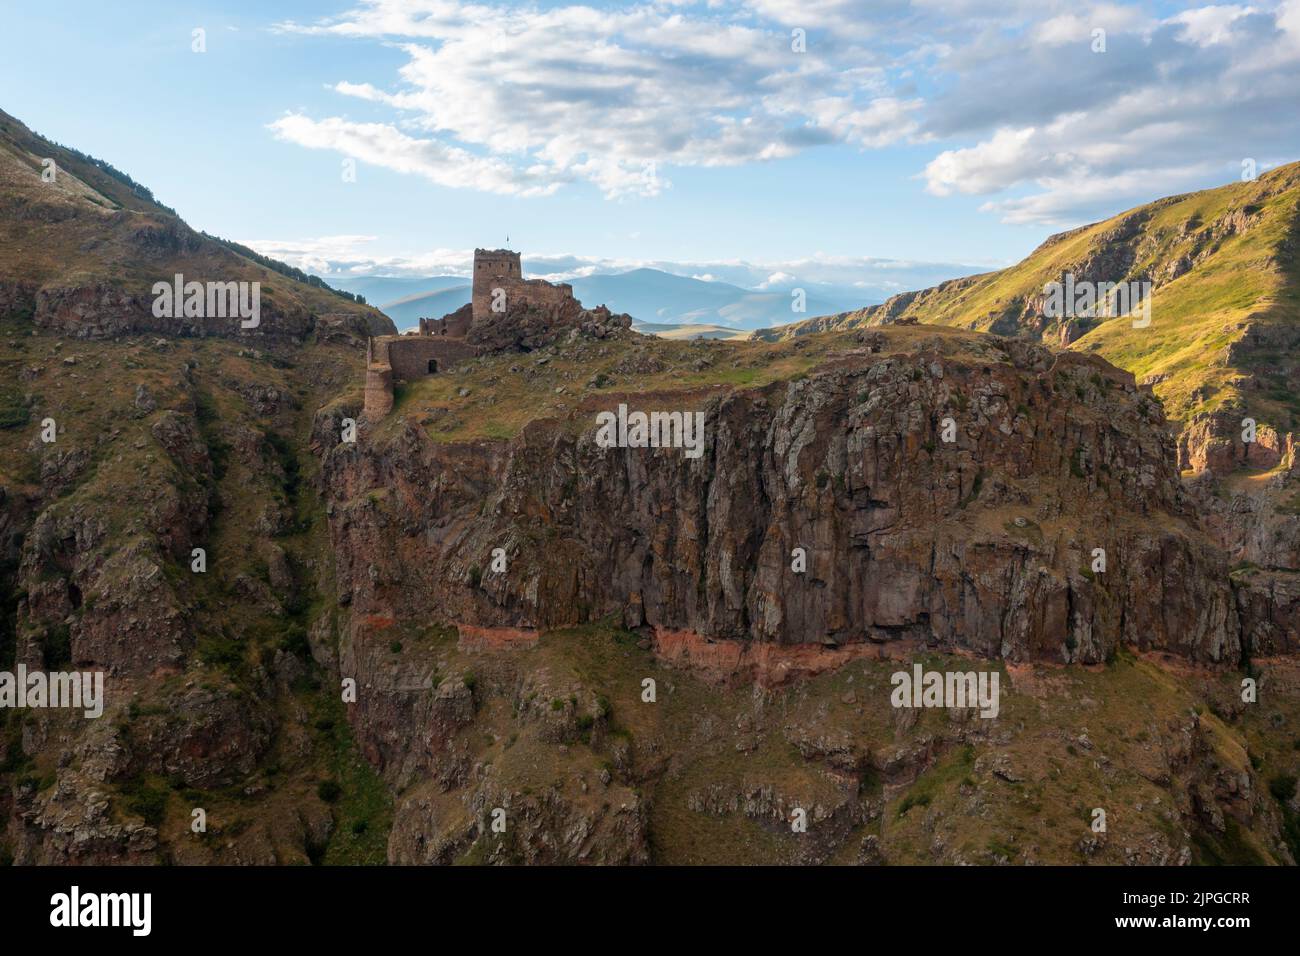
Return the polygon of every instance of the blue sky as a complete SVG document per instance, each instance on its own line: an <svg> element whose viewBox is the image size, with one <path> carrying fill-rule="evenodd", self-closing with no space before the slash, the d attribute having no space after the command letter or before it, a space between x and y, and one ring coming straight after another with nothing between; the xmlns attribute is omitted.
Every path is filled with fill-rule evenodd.
<svg viewBox="0 0 1300 956"><path fill-rule="evenodd" d="M0 30L0 107L45 135L106 159L147 185L195 227L243 241L317 272L437 273L458 270L476 245L510 244L548 275L653 263L682 273L780 283L793 276L843 284L891 277L903 289L919 276L1015 262L1051 233L1166 194L1233 181L1247 157L1264 169L1300 156L1300 0L1246 6L1001 0L665 0L661 2L462 3L457 0L171 3L7 5ZM206 53L192 52L192 30L206 30ZM341 163L356 159L356 182L344 182ZM806 53L790 49L796 29L806 31ZM1106 50L1095 50L1097 28L1106 30Z"/></svg>

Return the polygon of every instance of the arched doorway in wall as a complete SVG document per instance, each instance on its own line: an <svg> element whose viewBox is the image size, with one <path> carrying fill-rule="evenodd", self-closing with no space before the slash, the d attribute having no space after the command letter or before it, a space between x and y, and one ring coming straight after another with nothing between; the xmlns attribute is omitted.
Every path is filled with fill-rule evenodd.
<svg viewBox="0 0 1300 956"><path fill-rule="evenodd" d="M429 359L427 370L429 374L436 374L438 371L438 363L437 359Z"/></svg>

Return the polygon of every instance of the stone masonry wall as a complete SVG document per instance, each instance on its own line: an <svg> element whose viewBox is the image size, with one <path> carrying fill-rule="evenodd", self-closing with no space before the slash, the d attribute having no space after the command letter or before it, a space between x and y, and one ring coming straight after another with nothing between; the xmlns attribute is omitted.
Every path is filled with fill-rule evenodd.
<svg viewBox="0 0 1300 956"><path fill-rule="evenodd" d="M439 372L455 362L478 355L476 348L461 341L450 340L440 336L404 336L396 338L377 340L377 360L391 366L395 381L420 379L430 374L429 361L435 360Z"/></svg>
<svg viewBox="0 0 1300 956"><path fill-rule="evenodd" d="M491 312L492 290L499 287L508 289L523 280L519 253L503 250L484 250L476 249L475 254L471 297L473 321L481 321Z"/></svg>
<svg viewBox="0 0 1300 956"><path fill-rule="evenodd" d="M387 366L372 365L367 368L364 396L364 415L373 422L383 418L391 411L394 399L393 386L393 374L391 368Z"/></svg>

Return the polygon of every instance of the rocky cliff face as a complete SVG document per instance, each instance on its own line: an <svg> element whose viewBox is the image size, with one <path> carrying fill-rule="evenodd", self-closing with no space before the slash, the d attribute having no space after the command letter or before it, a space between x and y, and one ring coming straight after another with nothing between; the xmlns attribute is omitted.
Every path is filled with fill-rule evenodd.
<svg viewBox="0 0 1300 956"><path fill-rule="evenodd" d="M1162 402L1177 434L1177 467L1188 479L1183 506L1229 561L1243 646L1248 654L1282 653L1296 647L1294 594L1300 591L1300 528L1295 517L1300 488L1295 459L1295 435L1300 422L1296 283L1300 275L1300 166L1293 164L1273 170L1254 181L1156 201L1102 222L1054 236L1016 267L897 296L885 304L757 335L771 340L854 326L915 322L971 327L1027 337L1099 356L1134 371ZM1078 317L1064 324L1045 314L1044 284L1069 275L1074 283L1147 281L1153 291L1151 322L1140 329L1124 318Z"/></svg>
<svg viewBox="0 0 1300 956"><path fill-rule="evenodd" d="M295 302L277 303L272 289L262 300L258 326L242 329L239 317L155 317L150 283L141 279L129 290L116 283L102 282L36 287L29 283L0 281L0 309L29 314L36 326L62 336L87 339L110 339L135 334L230 337L253 341L278 340L302 341L314 333L323 339L348 340L395 331L390 322L378 314L359 308L349 311L342 302L335 312L315 313ZM206 263L197 266L189 275L225 275L223 268ZM156 272L157 281L172 281L163 269L185 269L185 265L170 261Z"/></svg>
<svg viewBox="0 0 1300 956"><path fill-rule="evenodd" d="M1182 513L1173 456L1158 404L1105 363L1005 340L985 365L952 360L937 335L932 351L877 357L867 348L801 380L752 391L654 396L664 407L702 409L708 438L702 458L690 460L678 449L599 449L594 441L596 405L589 401L567 420L537 421L511 442L435 445L410 423L377 442L331 448L322 474L330 501L340 597L364 613L425 616L480 626L546 628L616 616L629 626L692 631L710 639L839 645L914 637L943 648L1014 660L1103 661L1121 641L1210 661L1236 660L1242 642L1224 561ZM807 552L807 573L791 571L795 548ZM491 571L493 549L504 549L507 571ZM1105 551L1105 571L1093 572L1094 549Z"/></svg>
<svg viewBox="0 0 1300 956"><path fill-rule="evenodd" d="M554 634L600 621L639 631L648 657L705 679L771 688L835 679L873 661L938 651L1018 662L1101 663L1131 646L1210 665L1236 665L1244 653L1295 652L1295 635L1281 620L1277 597L1230 578L1225 555L1189 515L1159 402L1105 362L1010 340L987 339L974 356L941 334L899 353L886 332L872 332L804 377L759 388L589 397L567 415L531 422L513 439L444 444L404 417L350 445L337 442L345 405L318 414L314 430L333 543L338 602L346 608L339 673L356 678L360 694L349 715L363 751L403 797L396 808L389 858L405 862L446 862L492 846L490 861L635 862L648 859L652 816L667 812L627 788L670 787L654 743L620 750L606 690L581 666L576 679L529 657ZM820 838L791 851L804 863L839 858L852 834L877 826L884 804L842 775L881 775L904 789L953 747L986 741L983 727L909 750L852 753L813 732L786 730L806 758L841 782L813 806ZM677 449L605 449L594 442L596 412L628 399L651 409L702 409L708 438L698 460ZM1248 770L1225 770L1195 727L1182 754L1168 757L1166 778L1178 781L1186 825L1224 827L1223 808L1260 783ZM701 819L745 819L780 830L793 807L810 803L776 784L722 774L680 796L682 811ZM1128 862L1187 862L1191 851L1154 834L1143 844L1075 848L1086 856L1122 853ZM1248 794L1238 816L1286 854L1268 803ZM546 746L559 762L539 779L579 779L581 789L526 787ZM508 840L487 839L486 819L496 807L522 825ZM857 862L880 862L890 854L870 838L857 851ZM592 753L612 753L615 773L591 765ZM747 750L754 725L743 717L736 749ZM806 550L807 571L790 569L795 548ZM522 748L532 770L502 762Z"/></svg>
<svg viewBox="0 0 1300 956"><path fill-rule="evenodd" d="M1300 271L1300 163L1272 169L1257 180L1151 202L1107 220L1052 236L1021 263L1002 271L954 280L926 290L902 293L879 305L754 334L768 341L830 330L909 322L971 328L1024 337L1095 354L1138 375L1141 383L1151 385L1180 431L1180 467L1223 475L1239 466L1272 467L1298 420L1293 398L1300 383L1295 355L1297 343L1296 285ZM1150 291L1148 323L1135 328L1129 319L1089 314L1059 315L1047 308L1046 285L1067 279L1075 287L1137 282ZM1240 448L1241 419L1248 416L1267 428L1269 439L1252 448Z"/></svg>
<svg viewBox="0 0 1300 956"><path fill-rule="evenodd" d="M101 722L52 713L1 725L6 850L20 862L304 862L360 839L398 863L891 862L1105 861L1179 863L1204 852L1239 852L1242 831L1259 859L1290 860L1269 788L1227 725L1256 719L1218 688L1214 713L1189 724L1190 694L1124 646L1223 674L1244 658L1294 651L1287 583L1229 571L1221 533L1198 526L1158 401L1106 363L1017 341L911 327L763 351L781 377L745 388L698 382L756 371L743 348L581 337L524 357L514 352L472 360L477 377L501 383L488 408L510 394L509 374L558 403L510 437L444 442L405 405L354 444L340 443L341 420L358 412L357 369L305 350L291 361L224 342L65 344L35 336L33 417L70 406L86 378L112 383L53 446L31 444L26 483L7 491L0 514L17 535L14 660L106 669L111 694ZM1014 846L962 831L967 821L1015 816L999 787L1055 788L1042 747L1067 764L1092 747L1108 756L1104 790L1094 798L1151 808L1112 840L1044 835ZM998 721L891 711L887 676L903 662L938 653L983 658L1014 689ZM705 413L703 452L596 447L595 415L618 406ZM316 784L369 772L321 759L347 733L393 803L387 820L330 805ZM309 380L329 402L310 425L320 476L296 486L294 445L317 403L299 394ZM106 376L105 348L138 373L134 386ZM214 832L202 840L187 831L192 806L208 808ZM788 818L798 808L814 823L808 839L791 839ZM186 567L192 546L206 546L212 564L201 578ZM1140 711L1098 727L1093 708L1120 715L1140 700ZM1269 672L1270 700L1300 692ZM343 678L357 681L344 718L337 691ZM465 375L427 382L458 396ZM659 703L640 698L646 677L658 681ZM951 773L961 785L920 800ZM648 374L681 387L632 387ZM1205 833L1220 850L1197 850L1190 835ZM806 550L806 571L791 570L794 549ZM1287 736L1269 724L1258 739Z"/></svg>
<svg viewBox="0 0 1300 956"><path fill-rule="evenodd" d="M331 616L307 614L317 587L311 504L299 496L297 430L305 432L311 410L355 375L364 339L350 335L343 347L320 343L274 354L220 340L136 338L96 343L33 333L27 316L6 316L2 358L21 385L0 432L0 597L5 617L0 636L0 669L103 674L103 715L92 719L64 709L0 709L1 857L25 864L306 861L330 842L334 825L328 804L307 788L321 778L325 734L310 730L314 720L301 697L320 682L313 638L325 662L333 652ZM195 807L207 811L212 825L201 839L185 822ZM53 441L40 440L45 420L53 421ZM295 779L305 791L291 796L283 781ZM204 567L194 570L195 549L203 549ZM312 400L303 381L323 390Z"/></svg>
<svg viewBox="0 0 1300 956"><path fill-rule="evenodd" d="M625 314L614 314L604 305L585 310L578 301L570 296L554 292L546 298L537 301L524 298L509 303L506 309L499 313L489 311L484 319L470 327L467 338L470 343L490 351L518 350L532 351L554 343L564 337L579 334L600 339L619 334L631 326L631 317Z"/></svg>

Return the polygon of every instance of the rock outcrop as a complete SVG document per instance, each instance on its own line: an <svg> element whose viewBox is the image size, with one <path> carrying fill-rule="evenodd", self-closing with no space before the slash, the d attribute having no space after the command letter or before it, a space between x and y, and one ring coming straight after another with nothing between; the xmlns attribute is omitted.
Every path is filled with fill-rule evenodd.
<svg viewBox="0 0 1300 956"><path fill-rule="evenodd" d="M529 301L511 307L499 314L493 313L469 330L468 341L488 351L532 351L553 344L573 332L600 339L607 338L631 327L631 317L625 314L615 314L603 305L589 310L571 297L552 302L539 304Z"/></svg>
<svg viewBox="0 0 1300 956"><path fill-rule="evenodd" d="M1173 451L1158 404L1105 362L1007 340L1003 360L979 367L945 360L942 347L904 357L857 356L798 381L753 391L672 396L674 405L704 410L707 438L704 455L693 461L676 449L598 449L591 404L565 421L535 421L511 442L436 445L410 424L378 444L334 447L324 460L341 599L358 611L506 627L555 627L615 615L631 626L693 631L706 638L834 645L914 638L938 647L1015 660L1104 661L1119 643L1164 649L1203 661L1236 661L1242 641L1224 558L1182 513ZM498 547L508 556L508 573L487 570ZM794 549L807 553L807 573L791 571ZM944 441L944 419L951 419L953 442ZM1101 549L1106 569L1092 570Z"/></svg>

